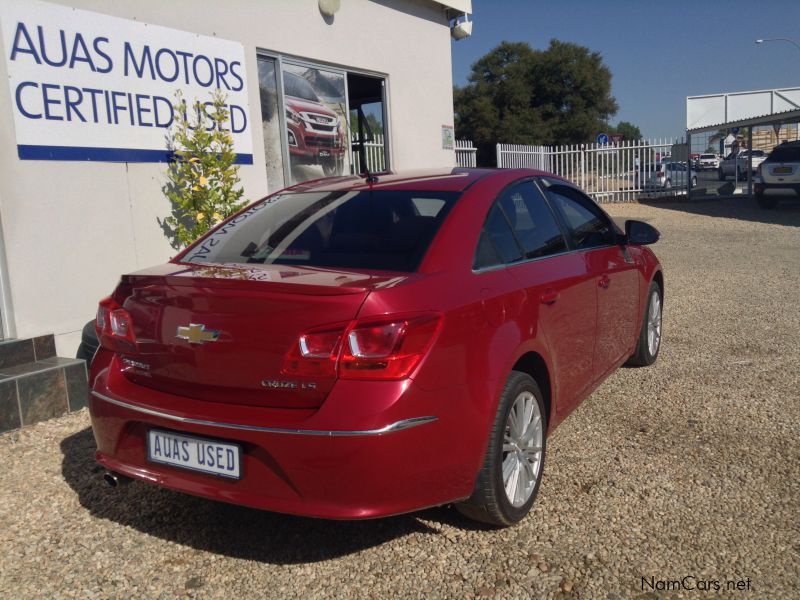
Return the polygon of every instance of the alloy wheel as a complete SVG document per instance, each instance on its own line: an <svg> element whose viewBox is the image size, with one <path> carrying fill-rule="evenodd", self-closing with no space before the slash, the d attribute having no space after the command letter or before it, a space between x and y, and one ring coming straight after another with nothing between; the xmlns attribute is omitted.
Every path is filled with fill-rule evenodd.
<svg viewBox="0 0 800 600"><path fill-rule="evenodd" d="M654 290L651 295L650 303L648 312L647 323L647 336L648 350L651 356L654 356L658 351L660 343L662 330L662 315L661 300L658 292Z"/></svg>
<svg viewBox="0 0 800 600"><path fill-rule="evenodd" d="M529 500L538 480L542 464L543 424L538 401L532 392L523 391L516 397L507 416L504 431L502 454L502 480L506 496L513 507L520 507Z"/></svg>

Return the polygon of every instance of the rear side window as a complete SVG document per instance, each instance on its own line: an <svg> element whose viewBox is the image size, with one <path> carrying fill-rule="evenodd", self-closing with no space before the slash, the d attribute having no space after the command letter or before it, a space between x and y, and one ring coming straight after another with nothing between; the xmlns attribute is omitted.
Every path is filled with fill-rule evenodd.
<svg viewBox="0 0 800 600"><path fill-rule="evenodd" d="M791 162L800 163L800 145L796 146L787 146L783 147L779 146L772 151L766 160L766 162Z"/></svg>
<svg viewBox="0 0 800 600"><path fill-rule="evenodd" d="M417 269L444 219L460 194L451 192L428 192L368 190L364 191L290 193L271 196L255 204L210 234L182 258L184 262L208 264L279 264L346 269L372 269L411 272Z"/></svg>
<svg viewBox="0 0 800 600"><path fill-rule="evenodd" d="M491 208L479 240L479 245L476 253L475 268L479 269L500 264L505 264L517 261L522 258L522 252L514 236L510 223L499 205L495 203Z"/></svg>
<svg viewBox="0 0 800 600"><path fill-rule="evenodd" d="M616 232L609 220L591 199L571 187L559 185L553 185L547 189L547 193L555 206L563 216L570 230L575 246L581 249L611 245L616 242Z"/></svg>
<svg viewBox="0 0 800 600"><path fill-rule="evenodd" d="M479 240L474 263L476 269L533 258L541 257L567 250L566 241L545 199L530 180L511 187L501 193L491 209Z"/></svg>
<svg viewBox="0 0 800 600"><path fill-rule="evenodd" d="M498 200L514 229L514 232L524 251L525 259L540 257L567 250L566 241L551 211L544 198L532 182L525 182L508 189Z"/></svg>

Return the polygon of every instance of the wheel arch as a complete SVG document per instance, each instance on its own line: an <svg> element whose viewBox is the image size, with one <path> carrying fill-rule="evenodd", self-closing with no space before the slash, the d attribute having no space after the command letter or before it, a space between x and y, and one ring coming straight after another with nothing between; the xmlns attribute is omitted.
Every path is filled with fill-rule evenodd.
<svg viewBox="0 0 800 600"><path fill-rule="evenodd" d="M660 269L655 271L652 281L658 285L660 292L662 303L664 300L665 291L664 288L664 280L662 271Z"/></svg>
<svg viewBox="0 0 800 600"><path fill-rule="evenodd" d="M543 357L536 351L528 351L517 359L512 370L523 372L531 376L538 384L542 393L545 406L546 416L548 429L550 428L553 403L553 389L549 369L547 364Z"/></svg>

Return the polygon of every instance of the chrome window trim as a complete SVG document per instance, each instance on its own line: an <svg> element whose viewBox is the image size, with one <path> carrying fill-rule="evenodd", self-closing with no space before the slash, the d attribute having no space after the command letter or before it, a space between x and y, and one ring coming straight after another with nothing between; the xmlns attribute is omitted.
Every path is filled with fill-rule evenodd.
<svg viewBox="0 0 800 600"><path fill-rule="evenodd" d="M290 435L333 437L379 436L408 429L439 420L437 416L430 416L414 417L394 422L381 428L364 430L316 430L280 428L211 421L180 416L170 413L138 406L124 401L112 398L93 390L91 393L94 397L114 405L137 412L181 423L226 429Z"/></svg>
<svg viewBox="0 0 800 600"><path fill-rule="evenodd" d="M578 249L570 249L560 252L543 256L535 257L524 259L510 263L504 263L490 266L479 269L471 269L471 272L476 275L491 271L497 270L503 268L512 268L516 266L545 260L569 254L598 249L599 247L592 247L594 248ZM611 246L603 246L607 248Z"/></svg>

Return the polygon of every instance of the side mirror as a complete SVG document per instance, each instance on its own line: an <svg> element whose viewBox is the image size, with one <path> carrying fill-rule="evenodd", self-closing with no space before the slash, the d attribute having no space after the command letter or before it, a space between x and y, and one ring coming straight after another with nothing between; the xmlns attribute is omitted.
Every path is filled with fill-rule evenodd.
<svg viewBox="0 0 800 600"><path fill-rule="evenodd" d="M635 220L627 220L625 223L625 230L627 242L634 245L647 245L656 243L660 238L660 232L654 227L644 222Z"/></svg>

